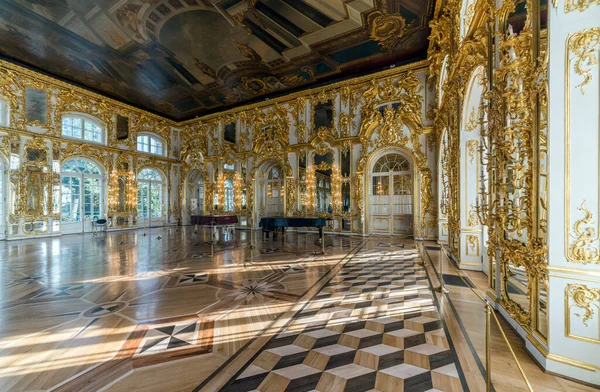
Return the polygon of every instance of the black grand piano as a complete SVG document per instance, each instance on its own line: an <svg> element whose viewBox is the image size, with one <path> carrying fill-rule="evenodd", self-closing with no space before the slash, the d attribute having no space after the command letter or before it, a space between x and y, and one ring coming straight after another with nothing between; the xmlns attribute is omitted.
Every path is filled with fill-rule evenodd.
<svg viewBox="0 0 600 392"><path fill-rule="evenodd" d="M324 242L323 227L326 226L326 222L327 218L313 218L291 217L270 217L268 218L261 218L259 225L267 235L267 237L269 232L273 232L274 238L275 238L278 229L285 230L285 227L315 227L319 229L319 236L322 246L322 251L324 254Z"/></svg>
<svg viewBox="0 0 600 392"><path fill-rule="evenodd" d="M233 225L238 223L238 217L235 215L191 215L191 225L204 225L208 226L215 225L213 226L229 225Z"/></svg>

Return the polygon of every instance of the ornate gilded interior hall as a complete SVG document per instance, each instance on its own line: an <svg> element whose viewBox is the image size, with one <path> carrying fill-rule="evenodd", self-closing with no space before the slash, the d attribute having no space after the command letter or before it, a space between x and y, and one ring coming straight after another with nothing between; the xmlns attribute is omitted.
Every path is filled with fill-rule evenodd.
<svg viewBox="0 0 600 392"><path fill-rule="evenodd" d="M454 392L505 391L584 392L600 390L600 85L600 1L587 0L0 0L0 391L148 392Z"/></svg>

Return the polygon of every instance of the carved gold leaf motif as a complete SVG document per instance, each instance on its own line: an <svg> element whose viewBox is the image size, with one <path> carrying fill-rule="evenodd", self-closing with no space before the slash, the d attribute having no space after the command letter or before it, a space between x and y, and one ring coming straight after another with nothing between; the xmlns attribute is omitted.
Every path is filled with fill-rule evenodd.
<svg viewBox="0 0 600 392"><path fill-rule="evenodd" d="M566 296L572 299L575 305L571 305L582 309L585 313L575 313L575 315L582 319L583 323L586 327L588 326L587 322L595 316L594 307L596 308L600 307L600 289L590 288L584 284L568 284L566 290Z"/></svg>
<svg viewBox="0 0 600 392"><path fill-rule="evenodd" d="M598 64L598 53L600 49L600 27L581 31L570 35L568 39L568 47L570 52L575 56L571 58L575 61L574 66L574 71L579 75L583 76L583 81L575 87L580 89L583 95L585 92L585 86L590 83L592 78L591 71L591 67Z"/></svg>
<svg viewBox="0 0 600 392"><path fill-rule="evenodd" d="M574 238L574 241L570 243L567 255L570 261L583 264L596 263L600 263L600 249L594 243L598 242L599 238L595 228L592 226L595 224L592 212L586 208L586 202L584 199L578 209L584 216L573 224L573 232L575 233L570 235Z"/></svg>

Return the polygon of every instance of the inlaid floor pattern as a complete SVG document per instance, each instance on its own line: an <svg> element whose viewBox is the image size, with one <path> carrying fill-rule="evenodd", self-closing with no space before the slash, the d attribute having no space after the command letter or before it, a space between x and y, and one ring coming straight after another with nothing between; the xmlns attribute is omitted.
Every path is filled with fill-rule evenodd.
<svg viewBox="0 0 600 392"><path fill-rule="evenodd" d="M380 248L358 252L329 283L291 321L224 390L273 392L286 391L379 391L383 392L422 391L463 391L455 361L456 357L450 348L423 267L417 264L419 255L416 249L384 251Z"/></svg>

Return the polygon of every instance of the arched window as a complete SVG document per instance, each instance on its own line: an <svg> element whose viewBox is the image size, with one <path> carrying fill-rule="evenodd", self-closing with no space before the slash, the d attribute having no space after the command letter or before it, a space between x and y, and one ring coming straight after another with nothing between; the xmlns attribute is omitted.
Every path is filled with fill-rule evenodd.
<svg viewBox="0 0 600 392"><path fill-rule="evenodd" d="M141 152L164 156L166 155L165 143L158 137L154 135L150 134L142 134L137 136L137 150Z"/></svg>
<svg viewBox="0 0 600 392"><path fill-rule="evenodd" d="M156 219L162 217L162 202L164 179L161 173L154 169L146 168L141 170L138 176L138 217L146 219Z"/></svg>
<svg viewBox="0 0 600 392"><path fill-rule="evenodd" d="M233 181L230 179L226 179L224 185L224 194L225 198L224 203L224 211L228 211L229 212L234 211L234 190Z"/></svg>
<svg viewBox="0 0 600 392"><path fill-rule="evenodd" d="M279 169L278 167L274 167L270 170L268 179L273 180L278 179L280 178L280 174Z"/></svg>
<svg viewBox="0 0 600 392"><path fill-rule="evenodd" d="M87 141L105 144L104 127L99 121L88 116L72 114L63 116L62 121L62 135L69 138L81 139Z"/></svg>
<svg viewBox="0 0 600 392"><path fill-rule="evenodd" d="M7 127L9 126L9 105L8 101L0 97L0 126Z"/></svg>
<svg viewBox="0 0 600 392"><path fill-rule="evenodd" d="M62 167L61 184L61 221L65 223L88 222L98 219L102 217L102 186L103 184L102 171L98 165L91 161L79 158L74 158L65 162Z"/></svg>
<svg viewBox="0 0 600 392"><path fill-rule="evenodd" d="M402 171L406 171L410 169L410 164L408 159L399 154L389 154L382 157L375 163L373 171L375 173L381 173L393 171L397 172Z"/></svg>

